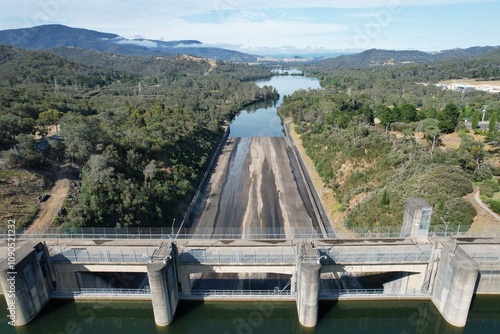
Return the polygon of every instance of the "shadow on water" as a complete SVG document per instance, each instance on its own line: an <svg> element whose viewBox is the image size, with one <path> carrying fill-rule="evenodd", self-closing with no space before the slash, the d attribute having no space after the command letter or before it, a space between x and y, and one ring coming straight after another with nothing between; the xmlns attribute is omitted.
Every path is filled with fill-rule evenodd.
<svg viewBox="0 0 500 334"><path fill-rule="evenodd" d="M319 303L318 312L318 323L322 321L325 317L329 316L338 304L338 300L334 300L336 301L321 302Z"/></svg>
<svg viewBox="0 0 500 334"><path fill-rule="evenodd" d="M10 327L5 316L0 317L0 334L67 334L71 333L122 334L142 333L175 334L187 333L194 334L270 333L275 334L287 333L312 334L335 333L404 334L421 333L457 334L466 333L497 333L500 326L500 301L498 296L486 297L481 296L474 299L468 322L465 328L456 328L448 325L431 302L421 301L337 301L320 303L318 323L315 328L305 328L299 324L295 302L180 302L174 320L169 326L160 328L155 325L151 302L147 301L99 302L76 303L71 301L51 301L39 315L28 325L17 328ZM0 299L0 309L5 309L5 302Z"/></svg>

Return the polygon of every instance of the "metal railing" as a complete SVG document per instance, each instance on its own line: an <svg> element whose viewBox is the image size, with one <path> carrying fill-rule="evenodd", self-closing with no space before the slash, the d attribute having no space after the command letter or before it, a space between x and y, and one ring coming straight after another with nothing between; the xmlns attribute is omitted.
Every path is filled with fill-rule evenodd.
<svg viewBox="0 0 500 334"><path fill-rule="evenodd" d="M343 252L344 251L337 252L329 250L320 250L320 254L326 256L326 258L320 262L327 263L331 262L336 263L403 263L424 262L428 262L431 257L431 251L417 251L411 252L406 251L400 252L380 252L375 250L370 252L359 252L355 251Z"/></svg>
<svg viewBox="0 0 500 334"><path fill-rule="evenodd" d="M292 294L290 290L280 290L277 289L273 290L192 290L191 293L179 293L180 298L197 297L201 297L205 298L210 297L233 298L256 297L281 297L283 298L295 296L295 294Z"/></svg>
<svg viewBox="0 0 500 334"><path fill-rule="evenodd" d="M151 296L151 291L148 289L109 289L87 288L81 288L81 289L69 292L65 291L55 291L49 294L50 297L65 297L88 296L117 297L134 297L132 296L140 297L144 297Z"/></svg>
<svg viewBox="0 0 500 334"><path fill-rule="evenodd" d="M126 239L209 239L224 240L245 239L250 240L304 238L311 239L318 239L323 238L321 232L311 228L294 228L288 235L284 228L273 228L251 229L242 231L240 228L214 228L199 229L183 228L178 231L177 228L168 227L148 228L135 227L125 228L93 227L84 228L53 227L41 229L16 229L16 238L21 239ZM7 230L0 230L0 239L7 239L9 235Z"/></svg>
<svg viewBox="0 0 500 334"><path fill-rule="evenodd" d="M55 263L71 262L72 263L78 262L89 263L138 263L145 264L154 257L155 248L145 248L140 250L123 248L123 249L90 250L86 248L77 248L63 249L58 246L52 246L49 250L51 257L51 261Z"/></svg>
<svg viewBox="0 0 500 334"><path fill-rule="evenodd" d="M242 230L241 228L214 228L200 229L183 228L179 230L175 227L133 227L123 228L101 227L88 227L84 228L76 227L53 227L41 229L16 229L16 235L17 239L61 239L65 238L78 239L167 239L171 238L184 239L217 239L221 240L244 239L252 240L273 239L325 239L321 231L312 228L294 228L287 234L284 228L270 228ZM337 239L401 239L401 232L399 227L391 226L387 227L355 227L344 230L339 230L328 234L328 238ZM428 238L459 237L490 238L500 238L500 228L481 231L469 231L464 228L452 227L445 229L441 226L432 226L428 234ZM7 230L0 230L0 239L6 239L10 236Z"/></svg>
<svg viewBox="0 0 500 334"><path fill-rule="evenodd" d="M289 290L281 290L277 289L271 290L198 290L194 289L189 293L179 292L179 298L208 298L212 297L232 299L233 298L272 298L286 298L295 297L297 293L293 293ZM151 296L151 292L148 288L142 289L109 289L87 288L83 288L75 291L55 291L49 294L50 297L59 298L86 297L133 297L142 298ZM415 291L397 292L386 292L382 289L344 289L340 290L320 290L319 295L320 298L357 297L363 298L370 297L378 298L379 297L426 297L431 295L430 292Z"/></svg>
<svg viewBox="0 0 500 334"><path fill-rule="evenodd" d="M340 290L320 290L319 294L320 298L327 298L350 297L397 297L401 296L410 297L412 296L417 297L426 297L431 295L431 293L427 291L422 291L414 290L402 292L384 292L384 289L344 289Z"/></svg>
<svg viewBox="0 0 500 334"><path fill-rule="evenodd" d="M500 253L489 253L491 252L485 253L475 253L475 252L471 254L468 255L473 259L477 261L478 262L493 262L500 263Z"/></svg>
<svg viewBox="0 0 500 334"><path fill-rule="evenodd" d="M273 251L254 248L243 250L213 250L209 251L205 250L196 250L194 249L185 251L179 255L179 262L182 263L218 264L295 264L296 258L293 248L286 248L282 247L280 251L272 250Z"/></svg>

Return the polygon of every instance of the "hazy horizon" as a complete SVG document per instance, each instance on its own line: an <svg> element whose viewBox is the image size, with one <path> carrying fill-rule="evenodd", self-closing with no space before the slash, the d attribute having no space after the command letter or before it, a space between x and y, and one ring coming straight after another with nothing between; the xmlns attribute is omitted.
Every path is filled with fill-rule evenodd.
<svg viewBox="0 0 500 334"><path fill-rule="evenodd" d="M32 0L21 1L5 0L4 8L0 16L0 30L25 28L46 24L58 24L116 34L128 39L173 40L199 40L206 46L220 47L252 54L280 56L355 53L374 48L389 50L417 50L429 52L478 46L495 46L500 45L496 38L500 33L500 25L496 17L500 9L500 1L487 0L313 0L290 3L284 0L217 0L213 1L189 0L182 2L170 0L152 0L140 3L114 0L75 2L67 0L52 0L48 1Z"/></svg>

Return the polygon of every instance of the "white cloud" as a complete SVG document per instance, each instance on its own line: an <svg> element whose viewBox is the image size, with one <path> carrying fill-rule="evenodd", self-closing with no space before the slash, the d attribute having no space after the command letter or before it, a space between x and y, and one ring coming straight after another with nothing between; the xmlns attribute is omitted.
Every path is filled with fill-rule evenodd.
<svg viewBox="0 0 500 334"><path fill-rule="evenodd" d="M194 38L210 44L227 43L236 45L243 44L248 48L263 47L275 47L278 42L281 45L294 45L298 47L306 47L315 45L320 41L324 42L334 35L347 29L347 27L337 24L302 22L269 21L255 22L238 19L231 19L220 24L202 23L193 23L182 20L177 20L171 25L176 27L176 31L171 33L172 39L187 39Z"/></svg>
<svg viewBox="0 0 500 334"><path fill-rule="evenodd" d="M119 44L129 44L141 46L149 48L154 48L158 46L159 45L155 42L148 40L144 40L124 39L120 39L122 40L118 40L114 43Z"/></svg>
<svg viewBox="0 0 500 334"><path fill-rule="evenodd" d="M34 26L40 24L55 23L113 33L132 39L138 35L151 39L173 40L190 39L199 40L209 45L232 45L231 49L260 54L269 49L293 53L297 50L358 50L371 47L402 48L409 43L420 43L425 46L432 42L447 47L455 47L447 44L458 41L449 34L438 40L423 25L427 39L423 37L410 41L403 34L419 26L421 17L414 18L410 15L415 6L441 6L453 4L470 4L487 3L495 0L310 0L306 1L272 0L148 0L140 2L129 0L89 0L85 1L67 0L2 0L2 11L0 15L0 29L8 29ZM333 9L331 13L338 13L339 22L327 19L317 20L314 9ZM140 41L124 42L152 47L151 42ZM394 14L389 10L400 9L405 15ZM485 39L493 40L493 30ZM414 20L412 26L402 20ZM203 17L202 22L196 20ZM428 8L433 11L438 8Z"/></svg>

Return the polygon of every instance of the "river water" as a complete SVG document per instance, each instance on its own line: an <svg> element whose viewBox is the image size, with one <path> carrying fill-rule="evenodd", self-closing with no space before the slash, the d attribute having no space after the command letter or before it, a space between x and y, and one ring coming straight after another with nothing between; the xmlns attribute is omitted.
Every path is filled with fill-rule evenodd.
<svg viewBox="0 0 500 334"><path fill-rule="evenodd" d="M265 101L260 103L256 103L243 110L236 116L231 124L230 133L230 137L283 137L284 135L281 120L277 113L277 108L282 102L284 95L290 95L295 91L299 89L313 89L320 88L319 82L316 78L312 78L299 76L276 76L268 80L260 80L256 82L261 88L265 85L275 87L278 91L280 95L280 99L276 102Z"/></svg>
<svg viewBox="0 0 500 334"><path fill-rule="evenodd" d="M222 303L180 302L174 320L168 327L158 328L154 322L151 302L106 302L86 303L66 301L51 301L37 317L26 326L15 328L7 324L7 319L4 315L0 320L0 334L72 334L77 333L108 334L146 334L151 333L164 334L232 334L271 333L275 334L302 333L320 334L325 333L413 334L422 333L426 334L435 333L444 334L479 333L500 333L500 297L476 297L473 302L466 327L456 328L449 326L440 315L431 302L417 301L378 301L320 302L318 326L312 329L302 328L298 322L296 306L294 302L280 303L256 303L252 302L242 303L230 302ZM7 307L2 297L0 306L2 310Z"/></svg>
<svg viewBox="0 0 500 334"><path fill-rule="evenodd" d="M312 329L302 328L298 322L295 302L223 303L180 302L173 323L164 329L155 326L151 302L147 301L130 301L116 302L102 301L90 303L67 301L50 301L36 318L26 326L15 328L8 324L7 312L4 298L0 296L0 334L74 334L78 333L107 334L149 333L182 334L190 333L195 334L311 333L347 333L351 334L362 333L378 334L441 333L447 334L470 333L500 334L500 296L476 296L473 301L466 327L461 329L448 326L431 302L421 301L374 301L320 302L318 326ZM276 108L281 103L281 99L276 103L257 105L242 111L232 124L231 137L283 136L281 122L276 112ZM293 76L279 76L267 81L258 81L259 85L271 85L277 88L281 96L288 95L297 89L318 88L320 84L315 79Z"/></svg>

